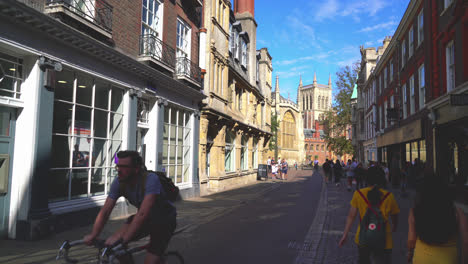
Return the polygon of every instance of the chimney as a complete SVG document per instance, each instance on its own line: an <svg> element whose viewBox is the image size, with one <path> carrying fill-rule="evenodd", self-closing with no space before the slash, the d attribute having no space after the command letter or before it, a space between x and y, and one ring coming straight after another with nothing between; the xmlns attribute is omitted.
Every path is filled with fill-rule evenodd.
<svg viewBox="0 0 468 264"><path fill-rule="evenodd" d="M246 12L250 13L252 16L253 18L254 16L254 11L255 1L253 0L234 0L234 13L236 14L240 14Z"/></svg>

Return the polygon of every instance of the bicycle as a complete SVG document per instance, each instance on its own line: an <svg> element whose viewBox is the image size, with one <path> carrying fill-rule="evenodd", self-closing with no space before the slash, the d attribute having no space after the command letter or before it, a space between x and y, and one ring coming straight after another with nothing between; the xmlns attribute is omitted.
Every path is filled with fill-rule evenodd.
<svg viewBox="0 0 468 264"><path fill-rule="evenodd" d="M130 263L134 263L133 254L144 250L150 245L148 244L141 246L135 246L130 248L126 248L119 242L113 245L109 246L105 246L105 240L101 239L95 239L93 246L98 249L97 258L97 264L119 264L118 258L125 256L129 256ZM80 240L70 241L66 240L61 246L57 255L56 260L63 258L66 263L72 263L74 264L79 262L78 260L69 257L69 251L72 247L80 245L84 245L84 240ZM184 260L182 256L179 252L175 251L167 251L163 256L167 264L176 264L174 263L184 264ZM180 232L179 231L174 233L174 235Z"/></svg>

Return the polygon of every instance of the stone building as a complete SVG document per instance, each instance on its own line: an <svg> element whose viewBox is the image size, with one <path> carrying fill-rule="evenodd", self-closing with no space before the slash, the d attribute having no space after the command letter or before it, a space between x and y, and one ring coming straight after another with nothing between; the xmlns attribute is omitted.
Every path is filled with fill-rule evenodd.
<svg viewBox="0 0 468 264"><path fill-rule="evenodd" d="M120 150L138 150L144 157L147 168L154 170L165 170L179 187L183 197L199 195L198 170L199 106L203 98L198 48L198 38L202 1L136 1L100 0L92 1L0 0L0 89L1 155L2 159L0 177L0 236L19 239L36 239L51 233L91 223L105 200L111 183L117 175L113 157ZM133 209L120 199L117 204L120 210L114 210L115 216L130 213Z"/></svg>
<svg viewBox="0 0 468 264"><path fill-rule="evenodd" d="M272 105L272 113L276 114L279 124L277 135L277 146L278 144L277 156L275 156L275 150L268 151L268 155L276 160L279 158L284 159L288 162L289 166L291 166L296 162L300 165L304 159L304 140L303 127L301 113L297 104L291 100L285 98L280 95L279 78L277 75L276 80L275 90L272 96L274 99Z"/></svg>
<svg viewBox="0 0 468 264"><path fill-rule="evenodd" d="M201 116L199 163L199 169L201 193L222 191L255 181L259 162L264 160L263 155L266 150L267 143L271 135L269 122L270 116L266 114L272 106L268 95L271 91L271 57L266 49L256 50L256 34L257 24L254 17L254 0L236 0L232 9L229 1L205 1L202 30L206 32L206 37L200 50L204 50L206 75L204 81L205 93L207 97L204 101Z"/></svg>
<svg viewBox="0 0 468 264"><path fill-rule="evenodd" d="M302 114L304 139L305 143L304 148L306 156L305 155L304 160L313 160L318 159L321 163L325 161L326 158L332 158L332 153L329 151L323 138L324 132L323 124L316 121L322 121L326 113L331 110L332 96L332 91L331 76L329 76L328 85L317 84L316 74L314 72L314 79L312 84L307 85L303 85L302 78L300 80L297 93L297 98L298 106Z"/></svg>

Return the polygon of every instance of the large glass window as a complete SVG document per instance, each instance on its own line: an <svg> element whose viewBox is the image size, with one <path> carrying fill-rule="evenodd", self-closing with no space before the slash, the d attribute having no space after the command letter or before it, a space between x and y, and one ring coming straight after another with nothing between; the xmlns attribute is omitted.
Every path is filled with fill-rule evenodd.
<svg viewBox="0 0 468 264"><path fill-rule="evenodd" d="M123 96L124 90L104 81L94 78L88 75L66 70L56 73L56 78L52 138L52 162L49 185L49 201L60 201L105 194L116 173L112 163L114 155L121 150L122 142L123 116Z"/></svg>
<svg viewBox="0 0 468 264"><path fill-rule="evenodd" d="M228 172L233 172L235 169L235 142L235 134L228 131L226 134L225 140L226 144L225 151L225 171Z"/></svg>
<svg viewBox="0 0 468 264"><path fill-rule="evenodd" d="M295 134L296 129L295 128L295 121L293 115L289 112L287 112L284 116L282 122L282 130L281 128L282 136L282 142L283 142L282 146L287 149L292 149L296 146L294 146Z"/></svg>
<svg viewBox="0 0 468 264"><path fill-rule="evenodd" d="M162 160L162 165L167 174L176 184L189 183L190 179L191 149L191 135L192 131L191 126L191 113L185 110L170 106L164 107L163 147Z"/></svg>
<svg viewBox="0 0 468 264"><path fill-rule="evenodd" d="M20 87L21 89L22 77L22 63L23 63L22 59L17 58L1 53L0 54L0 96L12 97L13 98L20 98L21 92Z"/></svg>
<svg viewBox="0 0 468 264"><path fill-rule="evenodd" d="M179 18L177 20L177 44L176 42L177 50L177 57L183 57L190 58L190 35L191 33L189 25Z"/></svg>
<svg viewBox="0 0 468 264"><path fill-rule="evenodd" d="M418 17L418 46L423 42L424 38L424 20L423 9L422 9L419 14Z"/></svg>
<svg viewBox="0 0 468 264"><path fill-rule="evenodd" d="M425 162L426 162L426 144L425 140L421 140L420 142L419 140L419 155L420 153L419 157L420 161Z"/></svg>

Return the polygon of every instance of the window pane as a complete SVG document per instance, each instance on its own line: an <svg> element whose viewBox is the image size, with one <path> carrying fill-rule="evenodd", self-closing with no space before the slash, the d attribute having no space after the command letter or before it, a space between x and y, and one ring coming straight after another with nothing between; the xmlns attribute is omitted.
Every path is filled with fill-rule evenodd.
<svg viewBox="0 0 468 264"><path fill-rule="evenodd" d="M178 124L179 126L183 126L184 122L184 111L180 110L178 112Z"/></svg>
<svg viewBox="0 0 468 264"><path fill-rule="evenodd" d="M167 144L164 144L163 147L162 159L162 163L163 165L167 165L168 163L168 148Z"/></svg>
<svg viewBox="0 0 468 264"><path fill-rule="evenodd" d="M10 115L10 111L7 107L1 106L0 107L0 135L5 136L9 136L10 128L10 121L11 117Z"/></svg>
<svg viewBox="0 0 468 264"><path fill-rule="evenodd" d="M87 169L73 169L71 175L71 195L72 199L77 198L87 197L88 189L88 174L89 170Z"/></svg>
<svg viewBox="0 0 468 264"><path fill-rule="evenodd" d="M109 148L110 153L109 151L108 157L111 157L112 161L109 165L112 167L116 166L115 165L114 160L114 158L117 152L121 150L122 141L111 141L113 140L109 141L108 140Z"/></svg>
<svg viewBox="0 0 468 264"><path fill-rule="evenodd" d="M116 140L121 140L122 138L123 117L123 116L119 114L111 114L110 125L110 138Z"/></svg>
<svg viewBox="0 0 468 264"><path fill-rule="evenodd" d="M176 144L176 131L177 127L173 126L168 127L170 128L170 144Z"/></svg>
<svg viewBox="0 0 468 264"><path fill-rule="evenodd" d="M67 168L70 166L69 161L70 157L69 140L69 137L71 141L71 137L63 136L57 136L53 135L52 138L52 168Z"/></svg>
<svg viewBox="0 0 468 264"><path fill-rule="evenodd" d="M177 130L178 128L177 139L177 143L178 145L182 145L183 143L184 128L182 127L178 127Z"/></svg>
<svg viewBox="0 0 468 264"><path fill-rule="evenodd" d="M75 135L85 136L89 136L90 134L91 113L91 109L86 107L76 106L75 111L75 132L74 130Z"/></svg>
<svg viewBox="0 0 468 264"><path fill-rule="evenodd" d="M93 83L93 79L88 75L78 75L77 78L76 101L77 103L86 105L91 106L92 104L92 97Z"/></svg>
<svg viewBox="0 0 468 264"><path fill-rule="evenodd" d="M69 174L70 170L66 169L68 170L52 170L49 172L48 191L48 195L49 201L60 201L67 200L68 198L69 180Z"/></svg>
<svg viewBox="0 0 468 264"><path fill-rule="evenodd" d="M115 87L112 87L111 109L111 111L113 111L119 113L123 113L123 90Z"/></svg>
<svg viewBox="0 0 468 264"><path fill-rule="evenodd" d="M177 164L182 164L183 151L183 147L181 146L177 146Z"/></svg>
<svg viewBox="0 0 468 264"><path fill-rule="evenodd" d="M169 123L169 112L170 112L168 107L167 106L164 110L164 123Z"/></svg>
<svg viewBox="0 0 468 264"><path fill-rule="evenodd" d="M177 167L176 175L177 179L177 183L181 183L182 181L182 166L177 166L176 169Z"/></svg>
<svg viewBox="0 0 468 264"><path fill-rule="evenodd" d="M95 107L108 110L108 105L109 99L108 101L109 95L109 89L110 91L109 85L98 81L95 85Z"/></svg>
<svg viewBox="0 0 468 264"><path fill-rule="evenodd" d="M170 121L171 119L170 123L173 124L177 124L177 120L178 110L175 109L171 109L171 117Z"/></svg>
<svg viewBox="0 0 468 264"><path fill-rule="evenodd" d="M185 182L189 182L190 169L190 165L189 164L185 164L183 167L183 181Z"/></svg>
<svg viewBox="0 0 468 264"><path fill-rule="evenodd" d="M91 175L92 179L91 184L91 195L93 196L100 195L104 194L105 181L106 169L104 168L94 168L96 169L91 169Z"/></svg>
<svg viewBox="0 0 468 264"><path fill-rule="evenodd" d="M168 124L164 124L163 131L163 144L167 145L168 143L169 130L169 126Z"/></svg>
<svg viewBox="0 0 468 264"><path fill-rule="evenodd" d="M169 147L169 164L175 164L176 148L176 146L172 145L170 146Z"/></svg>
<svg viewBox="0 0 468 264"><path fill-rule="evenodd" d="M91 139L88 137L75 137L74 140L73 149L73 153L72 166L75 167L88 167L89 165L89 155Z"/></svg>
<svg viewBox="0 0 468 264"><path fill-rule="evenodd" d="M56 82L55 91L54 96L55 94L55 99L59 99L67 101L72 102L73 98L73 91L74 73L70 71L64 70L60 72L56 72Z"/></svg>
<svg viewBox="0 0 468 264"><path fill-rule="evenodd" d="M73 109L72 104L54 101L54 106L53 129L53 133L70 134L71 134L71 126L72 111Z"/></svg>
<svg viewBox="0 0 468 264"><path fill-rule="evenodd" d="M102 167L106 166L107 150L107 145L105 140L94 139L94 146L92 154L93 154L93 161L91 165L91 166L96 167Z"/></svg>
<svg viewBox="0 0 468 264"><path fill-rule="evenodd" d="M173 181L174 182L176 183L175 174L175 166L168 166L168 175Z"/></svg>
<svg viewBox="0 0 468 264"><path fill-rule="evenodd" d="M108 193L110 189L110 187L111 185L114 180L118 175L118 174L114 167L113 166L107 170L108 175L107 188Z"/></svg>
<svg viewBox="0 0 468 264"><path fill-rule="evenodd" d="M3 80L0 81L0 89L10 90L8 91L0 91L0 95L2 96L13 97L16 86L16 80L13 78L8 76L4 76ZM12 92L9 92L10 91Z"/></svg>
<svg viewBox="0 0 468 264"><path fill-rule="evenodd" d="M95 110L94 113L94 136L96 137L107 138L107 120L108 112L103 111L99 110Z"/></svg>

